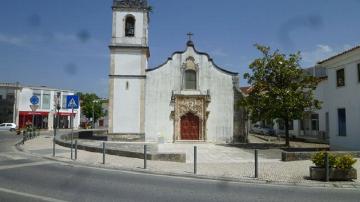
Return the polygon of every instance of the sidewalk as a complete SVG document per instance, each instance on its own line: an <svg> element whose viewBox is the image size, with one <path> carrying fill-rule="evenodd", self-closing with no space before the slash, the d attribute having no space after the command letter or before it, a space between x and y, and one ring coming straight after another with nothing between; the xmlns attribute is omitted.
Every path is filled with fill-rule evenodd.
<svg viewBox="0 0 360 202"><path fill-rule="evenodd" d="M193 163L191 149L193 145L185 144L166 144L159 145L159 149L168 151L170 149L174 150L189 151L185 153L191 158L184 163L157 161L147 161L147 168L146 172L183 176L189 176L214 179L222 179L234 181L238 181L260 183L267 183L308 186L321 187L353 188L360 189L360 180L358 179L351 182L331 182L327 183L315 181L307 180L309 173L309 167L313 163L307 160L303 161L283 162L278 159L273 159L267 158L265 154L268 150L259 150L259 179L254 179L254 163L252 151L238 148L225 147L207 144L202 145L198 144L198 160L197 175L193 175ZM130 158L110 155L106 155L106 164L102 165L102 154L78 150L78 160L70 160L70 149L62 146L56 145L56 155L55 160L74 163L79 163L83 165L109 168L130 170L144 172L143 165L143 159ZM21 150L52 159L52 135L42 135L34 139L27 141L24 145L20 145ZM353 166L360 172L360 160ZM234 157L231 161L229 157Z"/></svg>

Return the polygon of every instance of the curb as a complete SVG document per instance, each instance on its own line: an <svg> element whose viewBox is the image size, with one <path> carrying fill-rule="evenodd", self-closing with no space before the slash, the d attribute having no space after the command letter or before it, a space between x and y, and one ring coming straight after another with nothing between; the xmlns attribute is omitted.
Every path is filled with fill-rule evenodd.
<svg viewBox="0 0 360 202"><path fill-rule="evenodd" d="M322 182L316 183L291 182L267 180L252 178L242 178L222 177L194 174L177 173L162 171L145 170L141 168L129 168L112 166L99 164L87 163L68 159L64 159L57 157L50 157L37 154L31 152L21 147L22 140L15 145L15 147L18 151L32 155L40 158L70 165L90 168L110 170L113 171L118 171L131 172L139 174L146 174L162 176L179 177L191 179L209 180L218 181L238 183L256 184L265 185L287 186L291 186L309 188L323 188L346 189L355 189L360 190L360 184L343 184L332 182L326 183Z"/></svg>

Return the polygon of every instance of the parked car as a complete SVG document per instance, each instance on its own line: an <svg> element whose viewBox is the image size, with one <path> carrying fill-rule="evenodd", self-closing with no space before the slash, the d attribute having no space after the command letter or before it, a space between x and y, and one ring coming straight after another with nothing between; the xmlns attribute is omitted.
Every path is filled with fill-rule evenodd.
<svg viewBox="0 0 360 202"><path fill-rule="evenodd" d="M273 129L269 127L263 127L262 130L262 134L267 135L275 135L275 133L274 129Z"/></svg>
<svg viewBox="0 0 360 202"><path fill-rule="evenodd" d="M262 131L260 126L256 124L251 128L250 132L260 134L262 134Z"/></svg>
<svg viewBox="0 0 360 202"><path fill-rule="evenodd" d="M256 124L252 127L252 128L250 132L259 134L268 135L273 135L275 134L274 129L273 129L269 127L261 127L260 125Z"/></svg>
<svg viewBox="0 0 360 202"><path fill-rule="evenodd" d="M4 130L15 131L16 129L16 124L14 123L1 123L0 126L0 130Z"/></svg>

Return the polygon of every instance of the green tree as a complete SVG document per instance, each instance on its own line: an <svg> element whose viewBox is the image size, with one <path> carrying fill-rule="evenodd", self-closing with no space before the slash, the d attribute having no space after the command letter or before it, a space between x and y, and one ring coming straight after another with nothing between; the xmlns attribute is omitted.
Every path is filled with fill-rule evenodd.
<svg viewBox="0 0 360 202"><path fill-rule="evenodd" d="M315 90L318 82L318 79L304 72L301 68L299 63L301 59L300 53L286 55L281 53L277 50L272 52L269 47L263 46L256 44L256 48L262 53L262 57L255 59L249 66L252 71L253 72L244 74L244 79L247 79L249 84L251 85L251 90L248 96L244 98L241 102L243 106L247 107L251 120L255 121L280 119L284 120L286 141L286 146L290 147L289 136L289 121L300 119L302 118L305 112L312 111L316 109L320 109L320 101L314 99L313 91Z"/></svg>
<svg viewBox="0 0 360 202"><path fill-rule="evenodd" d="M78 94L80 98L81 106L81 110L84 115L89 119L94 117L95 123L101 116L102 118L105 114L103 110L102 109L102 104L103 100L100 99L96 94L92 93L78 93Z"/></svg>

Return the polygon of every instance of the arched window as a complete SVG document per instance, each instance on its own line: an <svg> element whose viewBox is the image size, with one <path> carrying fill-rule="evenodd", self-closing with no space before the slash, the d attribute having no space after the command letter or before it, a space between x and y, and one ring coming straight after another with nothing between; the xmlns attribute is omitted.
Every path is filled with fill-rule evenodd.
<svg viewBox="0 0 360 202"><path fill-rule="evenodd" d="M191 89L195 90L196 88L196 71L192 70L186 70L185 73L185 89Z"/></svg>
<svg viewBox="0 0 360 202"><path fill-rule="evenodd" d="M135 33L135 18L132 16L128 16L127 18L126 16L125 25L125 36L128 37L134 37Z"/></svg>

